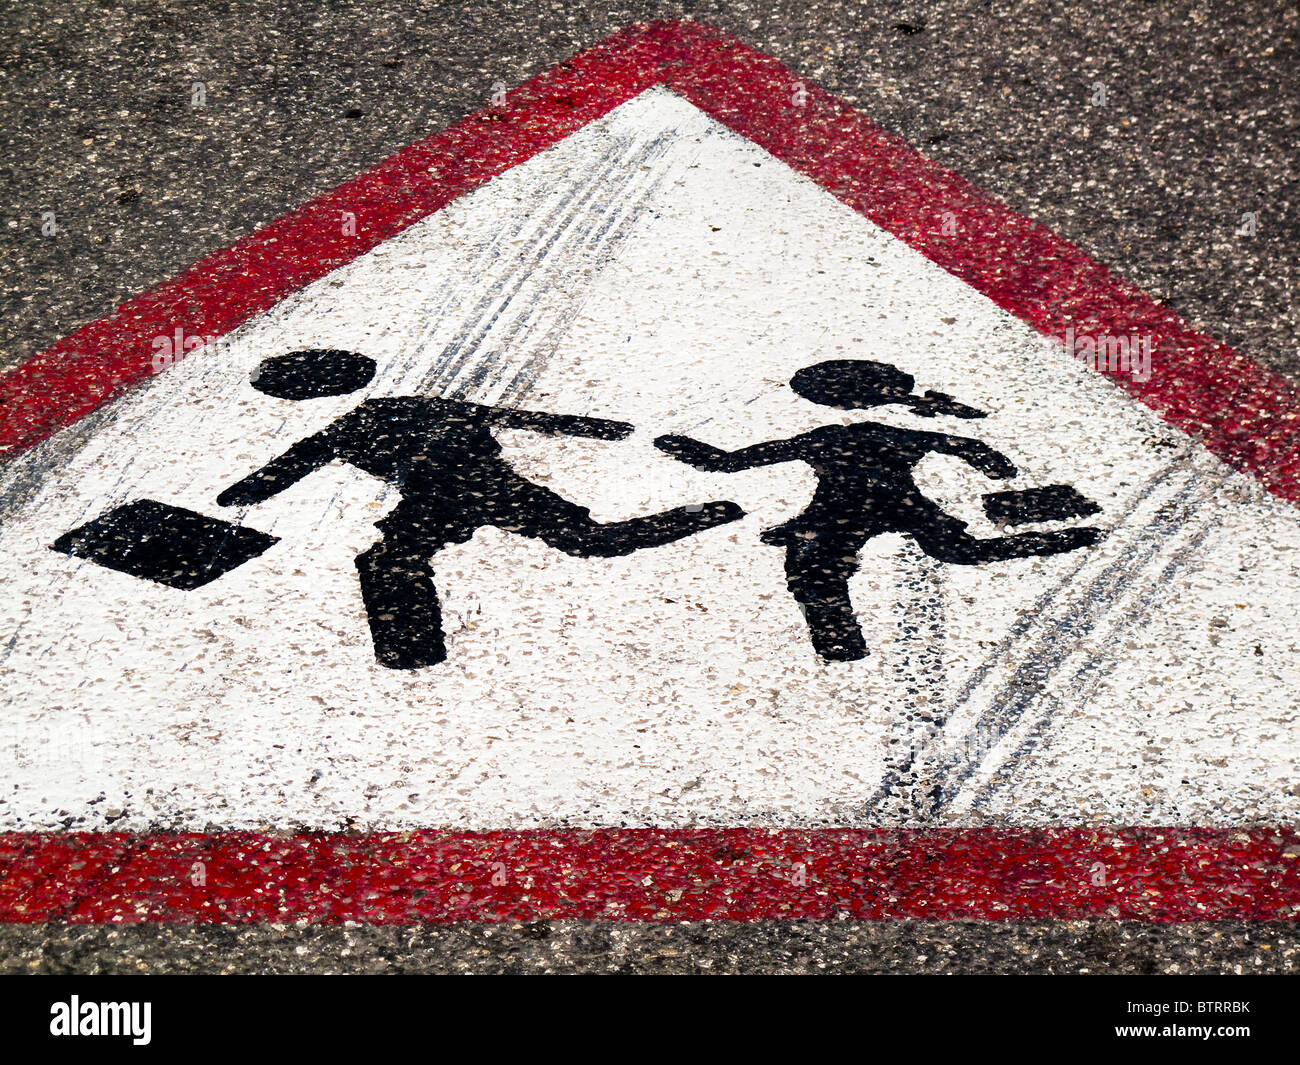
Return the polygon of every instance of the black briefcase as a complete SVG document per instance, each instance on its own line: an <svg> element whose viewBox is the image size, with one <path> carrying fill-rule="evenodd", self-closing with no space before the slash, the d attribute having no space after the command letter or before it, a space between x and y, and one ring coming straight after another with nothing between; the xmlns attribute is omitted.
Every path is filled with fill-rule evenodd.
<svg viewBox="0 0 1300 1065"><path fill-rule="evenodd" d="M93 561L99 565L181 590L190 590L203 586L261 554L280 539L272 535L156 501L147 499L125 504L61 536L51 547L55 551Z"/></svg>
<svg viewBox="0 0 1300 1065"><path fill-rule="evenodd" d="M1017 491L990 493L983 496L983 505L986 515L997 525L1018 525L1083 517L1099 513L1101 509L1099 505L1083 496L1070 485L1058 484Z"/></svg>

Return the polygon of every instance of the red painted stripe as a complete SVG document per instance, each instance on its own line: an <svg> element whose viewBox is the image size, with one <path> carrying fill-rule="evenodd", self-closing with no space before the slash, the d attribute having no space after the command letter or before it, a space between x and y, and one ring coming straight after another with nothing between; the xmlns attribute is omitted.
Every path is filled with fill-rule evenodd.
<svg viewBox="0 0 1300 1065"><path fill-rule="evenodd" d="M72 834L0 836L5 875L0 891L0 920L11 922L370 922L526 921L567 918L640 921L813 919L1018 920L1104 919L1158 921L1299 919L1300 915L1300 833L1291 828L1218 829L1111 828L766 831L761 829L629 830L268 836L252 833L172 835Z"/></svg>

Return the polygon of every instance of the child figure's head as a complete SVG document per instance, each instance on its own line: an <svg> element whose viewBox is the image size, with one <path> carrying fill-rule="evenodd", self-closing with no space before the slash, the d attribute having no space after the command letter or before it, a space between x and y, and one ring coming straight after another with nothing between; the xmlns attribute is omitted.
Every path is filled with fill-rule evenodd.
<svg viewBox="0 0 1300 1065"><path fill-rule="evenodd" d="M963 418L982 418L986 413L956 402L944 394L929 391L923 396L911 395L916 381L911 375L891 365L867 360L827 360L800 370L791 378L790 386L797 394L813 402L841 409L860 409L893 404L907 406L915 413L927 417L943 414Z"/></svg>
<svg viewBox="0 0 1300 1065"><path fill-rule="evenodd" d="M265 359L251 375L251 384L260 392L282 399L299 400L344 395L362 388L372 380L376 371L376 362L368 357L347 351L311 349Z"/></svg>

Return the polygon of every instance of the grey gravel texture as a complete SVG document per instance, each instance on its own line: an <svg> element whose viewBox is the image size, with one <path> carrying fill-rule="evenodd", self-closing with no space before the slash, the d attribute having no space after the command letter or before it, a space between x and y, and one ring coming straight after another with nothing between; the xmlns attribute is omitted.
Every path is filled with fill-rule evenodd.
<svg viewBox="0 0 1300 1065"><path fill-rule="evenodd" d="M77 926L55 925L10 926L0 931L0 973L96 974L221 973L707 974L902 973L929 974L1254 974L1296 972L1300 961L1300 930L1288 922L1159 925L1119 922L1078 922L1026 924L965 922L802 922L633 924L558 922L401 926Z"/></svg>
<svg viewBox="0 0 1300 1065"><path fill-rule="evenodd" d="M586 4L353 2L129 3L54 1L8 3L0 13L0 189L5 253L0 259L0 365L13 365L134 295L414 141L483 107L498 86L512 87L633 21L688 16L727 30L847 100L930 156L1074 242L1205 331L1299 381L1297 287L1300 10L1288 0L1253 3L881 3L823 2ZM1300 935L1292 925L760 924L623 926L556 923L536 926L232 928L11 926L0 930L0 969L11 972L582 971L615 972L1263 972L1295 970ZM44 212L54 212L56 233L44 236ZM1247 213L1257 216L1254 235L1240 233Z"/></svg>

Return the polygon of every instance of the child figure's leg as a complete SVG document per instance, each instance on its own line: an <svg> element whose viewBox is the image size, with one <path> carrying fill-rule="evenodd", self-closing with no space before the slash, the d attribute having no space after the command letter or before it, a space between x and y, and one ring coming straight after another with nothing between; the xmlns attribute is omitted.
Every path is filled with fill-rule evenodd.
<svg viewBox="0 0 1300 1065"><path fill-rule="evenodd" d="M540 486L530 485L523 498L512 500L512 512L507 520L495 520L493 524L504 530L538 538L561 551L579 557L611 557L629 554L640 549L660 546L742 517L744 511L732 502L710 502L696 508L678 507L658 514L602 524L593 520L589 511Z"/></svg>
<svg viewBox="0 0 1300 1065"><path fill-rule="evenodd" d="M966 532L966 523L950 516L928 501L909 507L910 513L920 518L904 530L910 534L927 554L941 561L958 564L977 564L1014 558L1057 554L1092 545L1102 537L1101 529L1086 527L1035 533L1023 533L1002 537L979 539Z"/></svg>
<svg viewBox="0 0 1300 1065"><path fill-rule="evenodd" d="M440 607L430 562L431 550L413 543L386 537L356 558L363 600L366 607L376 658L380 664L393 669L411 669L434 665L445 660L446 654Z"/></svg>
<svg viewBox="0 0 1300 1065"><path fill-rule="evenodd" d="M829 540L796 536L787 542L785 563L788 587L802 607L814 648L823 659L830 661L857 661L867 655L864 638L855 616L848 588L848 580L856 570L859 545L839 539Z"/></svg>

